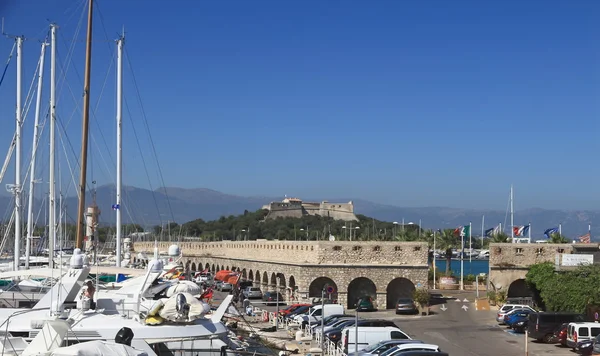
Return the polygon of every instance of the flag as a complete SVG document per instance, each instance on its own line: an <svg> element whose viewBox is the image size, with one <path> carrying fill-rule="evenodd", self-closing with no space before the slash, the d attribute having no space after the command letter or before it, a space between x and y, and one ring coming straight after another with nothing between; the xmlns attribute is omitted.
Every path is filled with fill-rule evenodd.
<svg viewBox="0 0 600 356"><path fill-rule="evenodd" d="M528 226L524 226L522 230L522 236L528 236L529 231L530 229L530 225L526 225Z"/></svg>
<svg viewBox="0 0 600 356"><path fill-rule="evenodd" d="M590 243L591 241L591 234L589 231L588 233L579 237L579 241L582 243Z"/></svg>
<svg viewBox="0 0 600 356"><path fill-rule="evenodd" d="M454 235L460 236L462 237L469 236L470 234L470 226L468 225L464 226L461 226L457 227L454 231Z"/></svg>
<svg viewBox="0 0 600 356"><path fill-rule="evenodd" d="M558 232L558 227L553 227L555 228L551 228L544 231L544 235L549 239L551 235Z"/></svg>
<svg viewBox="0 0 600 356"><path fill-rule="evenodd" d="M120 209L120 205L118 204L113 204L112 207L113 210L117 210Z"/></svg>
<svg viewBox="0 0 600 356"><path fill-rule="evenodd" d="M523 232L525 228L525 226L514 226L513 229L513 235L516 236L523 236Z"/></svg>
<svg viewBox="0 0 600 356"><path fill-rule="evenodd" d="M492 228L485 230L485 236L487 237L491 237L496 234L495 233L496 228Z"/></svg>

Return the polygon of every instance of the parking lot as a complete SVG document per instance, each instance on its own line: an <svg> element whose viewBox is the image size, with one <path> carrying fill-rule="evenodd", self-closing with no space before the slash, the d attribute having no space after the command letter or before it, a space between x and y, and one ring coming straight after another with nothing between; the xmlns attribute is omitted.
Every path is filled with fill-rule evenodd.
<svg viewBox="0 0 600 356"><path fill-rule="evenodd" d="M474 297L473 293L460 293L431 308L432 316L396 315L393 310L360 313L359 318L374 318L392 320L405 332L415 339L434 344L439 345L442 350L454 356L470 355L477 356L520 356L525 355L525 334L517 334L496 322L495 317L496 311L476 311L473 303ZM568 349L551 344L539 343L530 339L527 344L529 356L555 355L560 356L572 356L577 354ZM261 300L251 300L253 304L265 310L276 311L276 306L265 306ZM214 302L218 303L226 294L216 292Z"/></svg>

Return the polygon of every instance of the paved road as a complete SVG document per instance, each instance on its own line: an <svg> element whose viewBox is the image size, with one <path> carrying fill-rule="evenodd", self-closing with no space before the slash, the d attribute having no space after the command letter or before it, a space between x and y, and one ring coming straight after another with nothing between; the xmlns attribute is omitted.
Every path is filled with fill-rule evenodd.
<svg viewBox="0 0 600 356"><path fill-rule="evenodd" d="M471 293L456 295L461 301L457 303L456 299L448 299L445 303L432 307L433 315L424 317L406 316L398 316L392 311L383 311L368 313L361 313L360 318L383 318L393 320L399 327L413 338L437 345L443 350L454 356L525 356L525 334L515 334L504 326L499 326L494 319L495 311L476 311L472 302L475 296ZM551 355L556 356L572 356L577 355L569 349L547 344L541 344L529 339L528 346L529 356ZM276 306L264 306L260 300L251 300L253 304L265 310L275 311ZM221 301L226 293L215 293L215 304ZM465 297L468 302L464 302Z"/></svg>

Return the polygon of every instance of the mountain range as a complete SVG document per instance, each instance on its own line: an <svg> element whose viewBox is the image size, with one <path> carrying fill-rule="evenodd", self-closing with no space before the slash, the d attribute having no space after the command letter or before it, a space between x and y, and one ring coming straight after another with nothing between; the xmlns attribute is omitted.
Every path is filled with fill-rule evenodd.
<svg viewBox="0 0 600 356"><path fill-rule="evenodd" d="M152 190L128 186L123 188L123 194L121 207L123 223L137 223L147 227L164 224L170 221L181 223L196 219L213 220L223 216L243 214L244 210L253 211L272 201L280 201L283 197L248 197L232 195L205 188L190 189L169 187ZM466 209L446 207L401 207L375 203L367 200L347 198L322 199L304 199L308 201L328 200L332 202L344 202L353 201L356 213L386 221L409 222L418 223L420 219L424 228L452 228L472 222L473 235L480 235L482 216L485 216L485 227L490 228L501 223L507 228L510 223L510 216L506 211ZM544 230L562 224L563 235L573 238L587 233L588 224L592 224L592 236L600 236L600 226L594 226L594 222L600 222L600 211L583 210L576 211L536 208L515 211L514 216L515 225L526 225L531 222L532 238L542 238ZM96 194L96 201L101 210L100 224L114 224L115 215L111 208L115 201L115 187L110 185L97 187ZM66 197L65 202L69 221L75 221L77 205L77 197ZM13 207L12 198L3 191L0 195L0 207ZM4 213L0 220L8 222L9 214ZM89 193L86 199L87 206L92 201ZM36 205L39 209L41 202L36 200ZM38 221L44 221L41 216Z"/></svg>

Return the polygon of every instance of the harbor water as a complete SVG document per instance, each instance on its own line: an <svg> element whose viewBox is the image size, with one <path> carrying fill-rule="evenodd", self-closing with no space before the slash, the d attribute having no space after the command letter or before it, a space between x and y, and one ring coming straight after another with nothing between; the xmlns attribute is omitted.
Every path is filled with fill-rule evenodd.
<svg viewBox="0 0 600 356"><path fill-rule="evenodd" d="M468 258L463 260L464 275L472 274L476 275L482 273L489 274L489 260L485 259L473 259L470 262ZM460 259L452 259L451 264L451 269L454 276L459 276L461 268L461 263ZM436 259L435 264L438 272L446 272L446 259Z"/></svg>

